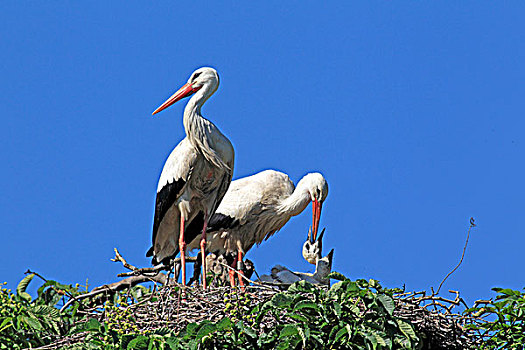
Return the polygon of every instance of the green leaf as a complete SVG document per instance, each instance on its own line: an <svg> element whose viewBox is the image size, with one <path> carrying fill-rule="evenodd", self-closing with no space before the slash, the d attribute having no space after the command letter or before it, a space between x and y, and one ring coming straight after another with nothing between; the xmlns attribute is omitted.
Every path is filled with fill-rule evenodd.
<svg viewBox="0 0 525 350"><path fill-rule="evenodd" d="M295 311L307 308L308 309L312 309L316 311L318 311L320 310L319 306L315 303L308 300L304 300L299 302L294 306L294 311Z"/></svg>
<svg viewBox="0 0 525 350"><path fill-rule="evenodd" d="M0 325L0 332L4 329L9 327L12 323L13 318L11 317L5 317Z"/></svg>
<svg viewBox="0 0 525 350"><path fill-rule="evenodd" d="M149 342L149 338L145 336L141 335L140 335L135 338L131 340L128 344L126 349L129 350L135 349L136 350L143 350L148 349Z"/></svg>
<svg viewBox="0 0 525 350"><path fill-rule="evenodd" d="M175 350L179 348L180 340L180 338L176 337L169 337L165 339L166 344L168 345L171 350Z"/></svg>
<svg viewBox="0 0 525 350"><path fill-rule="evenodd" d="M56 334L60 334L60 330L57 322L53 320L50 320L49 322L51 325Z"/></svg>
<svg viewBox="0 0 525 350"><path fill-rule="evenodd" d="M186 326L186 332L189 336L193 336L197 332L199 325L200 324L195 323L191 323Z"/></svg>
<svg viewBox="0 0 525 350"><path fill-rule="evenodd" d="M60 317L60 312L56 308L46 305L37 305L30 311L34 314L40 316L44 316L49 317L55 319L59 319Z"/></svg>
<svg viewBox="0 0 525 350"><path fill-rule="evenodd" d="M35 276L35 274L29 274L20 281L18 285L16 290L17 292L17 294L19 294L26 291L28 285Z"/></svg>
<svg viewBox="0 0 525 350"><path fill-rule="evenodd" d="M210 323L204 323L200 328L198 332L197 333L196 337L195 337L198 342L202 341L204 337L211 333L215 332L217 329L217 325Z"/></svg>
<svg viewBox="0 0 525 350"><path fill-rule="evenodd" d="M240 329L247 335L252 338L256 338L257 336L257 335L256 331L251 328L252 327L247 326L241 321L240 320L237 324Z"/></svg>
<svg viewBox="0 0 525 350"><path fill-rule="evenodd" d="M262 348L268 348L261 345L264 345L274 343L277 338L277 333L275 328L274 328L268 333L261 333L257 340L257 345Z"/></svg>
<svg viewBox="0 0 525 350"><path fill-rule="evenodd" d="M92 318L87 321L88 322L83 323L81 328L82 328L83 331L100 331L101 324L97 319L93 318Z"/></svg>
<svg viewBox="0 0 525 350"><path fill-rule="evenodd" d="M402 333L409 339L417 340L418 338L411 324L408 323L400 319L397 319L398 326Z"/></svg>
<svg viewBox="0 0 525 350"><path fill-rule="evenodd" d="M299 292L312 292L315 288L312 284L304 280L302 280L292 284L288 289L287 291L290 293Z"/></svg>
<svg viewBox="0 0 525 350"><path fill-rule="evenodd" d="M283 337L287 337L295 335L299 334L298 333L298 329L297 325L293 324L288 324L284 326L279 335L279 338L282 339Z"/></svg>
<svg viewBox="0 0 525 350"><path fill-rule="evenodd" d="M386 334L381 334L377 332L372 332L376 338L378 344L385 347L388 346L388 341L382 336Z"/></svg>
<svg viewBox="0 0 525 350"><path fill-rule="evenodd" d="M28 317L22 316L22 320L29 326L33 329L37 330L41 330L43 329L42 325L37 318L32 317Z"/></svg>
<svg viewBox="0 0 525 350"><path fill-rule="evenodd" d="M288 338L286 338L282 340L281 341L277 346L275 349L278 350L286 350L290 349L290 339Z"/></svg>
<svg viewBox="0 0 525 350"><path fill-rule="evenodd" d="M339 318L341 317L342 309L341 304L338 302L334 301L332 304L334 311L335 315Z"/></svg>
<svg viewBox="0 0 525 350"><path fill-rule="evenodd" d="M217 323L217 330L219 331L230 330L232 326L232 324L231 320L227 317L226 317L222 319L221 320L221 321Z"/></svg>
<svg viewBox="0 0 525 350"><path fill-rule="evenodd" d="M361 289L358 284L357 282L347 281L343 282L343 283L347 282L346 285L346 291L349 292L357 292L361 291Z"/></svg>
<svg viewBox="0 0 525 350"><path fill-rule="evenodd" d="M395 307L394 300L391 296L384 294L379 294L377 298L381 303L383 306L387 311L389 315L393 315L393 312Z"/></svg>
<svg viewBox="0 0 525 350"><path fill-rule="evenodd" d="M505 295L510 296L520 295L521 293L518 291L507 288L503 289L499 289L498 292Z"/></svg>
<svg viewBox="0 0 525 350"><path fill-rule="evenodd" d="M382 287L379 282L379 281L373 279L369 279L368 284L369 288L373 288L377 290L381 290L382 288Z"/></svg>
<svg viewBox="0 0 525 350"><path fill-rule="evenodd" d="M318 335L312 334L311 337L313 339L319 343L322 347L323 348L324 348L324 344L325 344L324 340L320 337Z"/></svg>
<svg viewBox="0 0 525 350"><path fill-rule="evenodd" d="M33 278L34 278L35 274L32 274L28 275L20 281L17 287L16 292L19 297L29 302L31 302L32 298L29 294L25 292L29 283L30 283Z"/></svg>
<svg viewBox="0 0 525 350"><path fill-rule="evenodd" d="M359 317L361 317L361 311L358 306L357 306L353 304L349 304L348 307L351 313L356 316Z"/></svg>
<svg viewBox="0 0 525 350"><path fill-rule="evenodd" d="M344 281L348 279L342 274L338 272L334 271L327 276L327 278L332 279L338 280L340 281Z"/></svg>
<svg viewBox="0 0 525 350"><path fill-rule="evenodd" d="M295 320L306 323L308 322L308 318L300 314L290 313L292 314L288 314L287 316Z"/></svg>
<svg viewBox="0 0 525 350"><path fill-rule="evenodd" d="M375 350L377 347L378 341L376 337L373 333L365 332L360 332L372 345L372 349Z"/></svg>
<svg viewBox="0 0 525 350"><path fill-rule="evenodd" d="M352 335L352 331L350 326L351 325L347 324L337 332L334 339L334 343L335 343L339 342L341 338L347 334L348 334L348 340L350 340Z"/></svg>
<svg viewBox="0 0 525 350"><path fill-rule="evenodd" d="M329 297L336 297L341 294L342 290L342 289L345 285L346 282L337 282L329 289L328 294Z"/></svg>
<svg viewBox="0 0 525 350"><path fill-rule="evenodd" d="M281 308L285 308L289 306L292 302L292 297L284 293L279 293L274 295L270 301L269 305L274 307Z"/></svg>
<svg viewBox="0 0 525 350"><path fill-rule="evenodd" d="M303 328L297 327L298 334L300 335L303 345L303 348L307 347L306 346L307 336L306 338L305 332L301 329Z"/></svg>

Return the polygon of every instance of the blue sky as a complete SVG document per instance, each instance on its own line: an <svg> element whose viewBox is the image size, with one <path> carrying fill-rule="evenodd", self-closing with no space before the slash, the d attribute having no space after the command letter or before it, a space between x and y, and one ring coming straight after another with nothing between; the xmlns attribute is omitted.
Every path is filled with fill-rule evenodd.
<svg viewBox="0 0 525 350"><path fill-rule="evenodd" d="M109 261L116 246L133 265L148 266L144 253L149 248L157 180L167 155L184 136L182 116L185 100L153 118L151 112L185 82L195 68L213 65L222 77L219 89L202 110L231 140L236 150L235 179L270 167L288 173L296 183L306 172L321 171L329 181L330 193L323 208L321 227L326 227L325 249L335 248L334 269L354 278L375 278L392 287L405 285L410 290L435 288L459 260L471 215L478 225L473 231L463 264L442 288L460 290L468 302L492 296L491 287L502 286L520 289L524 286L523 253L525 238L522 220L525 207L524 127L525 88L524 5L519 2L332 2L323 6L312 1L250 3L226 2L121 1L80 3L58 2L4 2L0 5L1 85L0 203L3 241L0 250L0 278L13 287L27 268L66 283L86 282L93 286L114 281L123 268ZM247 254L262 274L278 263L303 271L311 268L299 254L312 216L310 206L272 238Z"/></svg>

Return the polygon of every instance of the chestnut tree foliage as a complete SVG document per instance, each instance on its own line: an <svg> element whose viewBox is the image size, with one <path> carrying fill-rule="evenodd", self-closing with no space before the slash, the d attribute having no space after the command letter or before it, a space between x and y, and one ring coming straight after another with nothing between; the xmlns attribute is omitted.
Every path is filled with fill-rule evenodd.
<svg viewBox="0 0 525 350"><path fill-rule="evenodd" d="M139 285L97 301L91 312L84 312L89 299L72 303L61 312L60 308L71 298L87 293L86 288L63 284L50 280L42 282L34 299L25 291L36 275L28 274L14 291L1 287L0 292L0 349L20 349L44 347L50 349L225 349L425 349L424 338L408 320L396 316L395 289L384 288L375 280L350 280L337 273L332 273L331 278L339 281L328 288L321 288L303 281L292 284L287 290L275 293L263 302L253 303L249 292L236 291L238 297L224 300L224 311L218 319L191 322L176 331L168 327L142 328L138 326L130 305L149 302L158 298L156 289ZM476 347L484 349L523 349L525 342L525 294L519 291L495 288L496 299L466 310L467 315L488 316L484 322L474 322L467 327L479 334Z"/></svg>

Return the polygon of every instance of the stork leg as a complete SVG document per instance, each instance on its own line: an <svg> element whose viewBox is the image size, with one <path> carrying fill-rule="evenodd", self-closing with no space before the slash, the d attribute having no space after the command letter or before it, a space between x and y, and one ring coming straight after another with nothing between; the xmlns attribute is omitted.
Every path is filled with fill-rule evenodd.
<svg viewBox="0 0 525 350"><path fill-rule="evenodd" d="M231 266L233 269L228 269L229 278L230 280L230 284L232 288L235 287L235 271L234 269L236 269L238 260L238 256L235 256L233 263L232 262Z"/></svg>
<svg viewBox="0 0 525 350"><path fill-rule="evenodd" d="M205 290L207 286L206 277L206 256L205 252L206 246L206 233L208 220L208 216L206 212L204 215L204 223L200 244L201 249L202 265L202 281L203 287Z"/></svg>
<svg viewBox="0 0 525 350"><path fill-rule="evenodd" d="M186 284L186 277L185 256L185 252L186 244L184 239L184 235L185 223L184 216L181 212L180 225L179 243L181 262L180 260L181 266L182 283L184 287Z"/></svg>
<svg viewBox="0 0 525 350"><path fill-rule="evenodd" d="M238 253L236 261L237 259L237 271L240 287L241 285L241 290L244 291L244 283L243 278L244 274L242 268L242 263L243 255L241 250L239 248Z"/></svg>

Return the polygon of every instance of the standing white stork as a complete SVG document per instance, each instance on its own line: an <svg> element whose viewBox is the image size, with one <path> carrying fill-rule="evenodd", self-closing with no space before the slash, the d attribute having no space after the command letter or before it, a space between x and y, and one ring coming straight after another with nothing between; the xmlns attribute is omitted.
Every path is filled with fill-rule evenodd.
<svg viewBox="0 0 525 350"><path fill-rule="evenodd" d="M202 228L200 244L203 260L203 268L205 272L205 258L206 232L208 220L215 211L231 183L234 163L234 150L231 143L214 124L200 115L203 103L218 89L219 79L217 72L213 68L203 67L193 73L188 82L152 113L156 114L183 98L192 95L184 110L183 124L187 136L173 149L165 163L158 183L152 239L152 246L146 255L153 256L152 262L156 264L165 262L176 255L178 248L181 252L182 284L186 284L185 259L186 243L194 240ZM185 231L188 226L199 214L202 225L199 229ZM206 278L203 272L203 285L206 289Z"/></svg>
<svg viewBox="0 0 525 350"><path fill-rule="evenodd" d="M267 239L284 226L292 216L300 214L311 201L313 203L312 234L314 242L316 239L322 205L328 194L328 185L324 177L319 173L309 173L302 178L296 187L286 174L272 170L266 170L253 175L233 181L217 210L209 221L207 237L208 245L208 251L218 254L238 253L233 266L242 260L243 256L254 244L258 244ZM198 247L198 243L195 239L188 247L193 250ZM234 284L232 273L229 280ZM241 277L239 278L241 286L243 285Z"/></svg>

